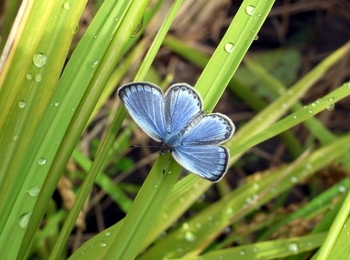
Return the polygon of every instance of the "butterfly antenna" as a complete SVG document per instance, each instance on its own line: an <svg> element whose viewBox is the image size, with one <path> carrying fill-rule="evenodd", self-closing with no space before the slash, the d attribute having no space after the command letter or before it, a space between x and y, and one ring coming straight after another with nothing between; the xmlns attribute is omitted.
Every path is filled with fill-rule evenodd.
<svg viewBox="0 0 350 260"><path fill-rule="evenodd" d="M130 145L129 148L141 148L145 147L150 148L155 148L153 147L159 148L159 146L140 146Z"/></svg>
<svg viewBox="0 0 350 260"><path fill-rule="evenodd" d="M140 146L130 145L129 148L140 148L144 147L151 148L157 147L155 148L161 148L158 146ZM163 176L165 173L165 167L166 163L165 161L165 157L162 158L164 158L163 161ZM164 154L164 150L163 152L162 149L160 149L159 154L162 155Z"/></svg>

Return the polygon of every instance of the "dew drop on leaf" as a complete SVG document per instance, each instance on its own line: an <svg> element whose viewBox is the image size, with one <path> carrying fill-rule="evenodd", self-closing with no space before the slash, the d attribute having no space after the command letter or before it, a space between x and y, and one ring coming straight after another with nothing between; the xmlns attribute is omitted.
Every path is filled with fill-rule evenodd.
<svg viewBox="0 0 350 260"><path fill-rule="evenodd" d="M32 60L34 65L39 68L44 66L46 64L47 60L47 56L45 54L41 53L37 53L33 56L33 60Z"/></svg>

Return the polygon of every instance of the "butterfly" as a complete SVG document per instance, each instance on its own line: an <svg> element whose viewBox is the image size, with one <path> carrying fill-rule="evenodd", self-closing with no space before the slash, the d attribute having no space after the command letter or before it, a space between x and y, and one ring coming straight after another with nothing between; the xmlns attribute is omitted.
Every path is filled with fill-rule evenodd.
<svg viewBox="0 0 350 260"><path fill-rule="evenodd" d="M127 110L132 118L147 135L156 141L161 143L160 154L170 152L175 160L182 166L189 171L203 178L212 182L217 182L223 177L227 170L228 162L230 157L228 149L220 144L228 140L233 134L235 130L235 126L229 118L223 114L217 113L206 114L203 110L202 105L202 100L198 92L192 87L185 83L181 83L173 84L164 94L160 87L154 84L147 82L133 82L119 87L118 95Z"/></svg>

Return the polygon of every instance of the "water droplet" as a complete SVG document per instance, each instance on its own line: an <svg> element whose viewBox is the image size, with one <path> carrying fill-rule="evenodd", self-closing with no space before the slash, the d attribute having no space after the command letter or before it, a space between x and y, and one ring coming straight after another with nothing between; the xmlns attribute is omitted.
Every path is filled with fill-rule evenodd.
<svg viewBox="0 0 350 260"><path fill-rule="evenodd" d="M111 234L112 233L108 230L105 231L105 236L110 236Z"/></svg>
<svg viewBox="0 0 350 260"><path fill-rule="evenodd" d="M260 38L259 37L257 34L254 38L254 41L256 41Z"/></svg>
<svg viewBox="0 0 350 260"><path fill-rule="evenodd" d="M24 101L19 101L18 104L19 108L25 108L26 106L26 102Z"/></svg>
<svg viewBox="0 0 350 260"><path fill-rule="evenodd" d="M94 39L97 39L98 36L96 35L94 35Z"/></svg>
<svg viewBox="0 0 350 260"><path fill-rule="evenodd" d="M197 202L197 203L201 203L202 202L206 199L206 195L204 194L202 194L198 197ZM195 194L191 194L192 197L192 195L195 196Z"/></svg>
<svg viewBox="0 0 350 260"><path fill-rule="evenodd" d="M333 103L337 100L336 99L335 97L330 97L329 99L328 97L328 102Z"/></svg>
<svg viewBox="0 0 350 260"><path fill-rule="evenodd" d="M278 90L278 92L281 96L282 95L285 93L285 89L281 88Z"/></svg>
<svg viewBox="0 0 350 260"><path fill-rule="evenodd" d="M21 215L19 221L19 226L22 228L26 228L30 219L30 218L32 214L33 213L25 213Z"/></svg>
<svg viewBox="0 0 350 260"><path fill-rule="evenodd" d="M227 226L229 227L225 227L225 230L224 228L223 233L227 234L231 231L231 227Z"/></svg>
<svg viewBox="0 0 350 260"><path fill-rule="evenodd" d="M296 243L292 243L288 245L288 250L295 253L298 252L299 249L297 244Z"/></svg>
<svg viewBox="0 0 350 260"><path fill-rule="evenodd" d="M313 110L310 109L309 112L311 115L313 112Z"/></svg>
<svg viewBox="0 0 350 260"><path fill-rule="evenodd" d="M120 19L117 17L115 17L114 20L117 21Z"/></svg>
<svg viewBox="0 0 350 260"><path fill-rule="evenodd" d="M343 186L341 186L338 188L341 193L342 193L346 192L346 188Z"/></svg>
<svg viewBox="0 0 350 260"><path fill-rule="evenodd" d="M250 197L246 197L246 200L245 200L248 204L252 202L254 200Z"/></svg>
<svg viewBox="0 0 350 260"><path fill-rule="evenodd" d="M231 215L233 213L233 209L230 207L229 207L226 209L226 213L227 215Z"/></svg>
<svg viewBox="0 0 350 260"><path fill-rule="evenodd" d="M79 25L77 25L73 27L72 32L74 34L76 34L79 30Z"/></svg>
<svg viewBox="0 0 350 260"><path fill-rule="evenodd" d="M14 135L16 136L13 136L13 141L16 141L18 139L18 135Z"/></svg>
<svg viewBox="0 0 350 260"><path fill-rule="evenodd" d="M133 38L141 34L143 27L143 17L140 22L137 26L133 33L132 32L131 38Z"/></svg>
<svg viewBox="0 0 350 260"><path fill-rule="evenodd" d="M158 187L158 185L154 185L154 189L157 189Z"/></svg>
<svg viewBox="0 0 350 260"><path fill-rule="evenodd" d="M335 106L334 104L331 104L327 106L327 110L332 111L334 110Z"/></svg>
<svg viewBox="0 0 350 260"><path fill-rule="evenodd" d="M102 247L104 247L108 244L104 241L100 241L99 245Z"/></svg>
<svg viewBox="0 0 350 260"><path fill-rule="evenodd" d="M92 62L90 67L92 68L96 68L99 62L97 61L99 60L95 60Z"/></svg>
<svg viewBox="0 0 350 260"><path fill-rule="evenodd" d="M35 80L36 82L40 82L42 79L42 75L41 74L37 74L36 76L35 74Z"/></svg>
<svg viewBox="0 0 350 260"><path fill-rule="evenodd" d="M311 170L313 167L311 163L307 163L305 166L305 168Z"/></svg>
<svg viewBox="0 0 350 260"><path fill-rule="evenodd" d="M45 54L41 53L38 53L33 56L33 60L32 60L35 66L39 68L44 66L46 64L47 60L47 56Z"/></svg>
<svg viewBox="0 0 350 260"><path fill-rule="evenodd" d="M198 229L202 228L202 224L199 222L198 221L195 225L197 229Z"/></svg>
<svg viewBox="0 0 350 260"><path fill-rule="evenodd" d="M30 196L34 197L38 196L38 195L40 192L41 188L38 186L34 186L32 187L27 190L27 192Z"/></svg>
<svg viewBox="0 0 350 260"><path fill-rule="evenodd" d="M234 44L229 42L230 43L226 43L224 47L225 51L229 53L233 53L232 52L234 49L235 45Z"/></svg>
<svg viewBox="0 0 350 260"><path fill-rule="evenodd" d="M46 163L46 159L44 158L39 158L38 163L40 165L44 165Z"/></svg>
<svg viewBox="0 0 350 260"><path fill-rule="evenodd" d="M259 190L260 188L260 187L259 183L254 183L253 186L254 191L255 190Z"/></svg>
<svg viewBox="0 0 350 260"><path fill-rule="evenodd" d="M33 77L33 75L29 73L26 74L26 79L31 80Z"/></svg>
<svg viewBox="0 0 350 260"><path fill-rule="evenodd" d="M275 193L279 190L278 189L277 187L273 187L270 191L273 195Z"/></svg>
<svg viewBox="0 0 350 260"><path fill-rule="evenodd" d="M241 255L245 255L247 253L243 250L242 250L238 253Z"/></svg>
<svg viewBox="0 0 350 260"><path fill-rule="evenodd" d="M189 242L192 242L196 240L196 236L191 232L190 231L186 231L185 234L185 240Z"/></svg>
<svg viewBox="0 0 350 260"><path fill-rule="evenodd" d="M55 102L54 105L55 106L57 107L61 104L59 102Z"/></svg>
<svg viewBox="0 0 350 260"><path fill-rule="evenodd" d="M290 179L292 183L295 183L299 180L294 176L292 176Z"/></svg>
<svg viewBox="0 0 350 260"><path fill-rule="evenodd" d="M297 119L297 116L295 115L294 114L293 119Z"/></svg>
<svg viewBox="0 0 350 260"><path fill-rule="evenodd" d="M251 16L251 14L252 16L255 11L255 7L250 5L248 5L245 9L246 13Z"/></svg>
<svg viewBox="0 0 350 260"><path fill-rule="evenodd" d="M185 221L182 225L182 227L184 230L188 230L189 228L189 224L186 222Z"/></svg>
<svg viewBox="0 0 350 260"><path fill-rule="evenodd" d="M70 8L70 3L66 2L63 4L63 7L65 10L69 10Z"/></svg>
<svg viewBox="0 0 350 260"><path fill-rule="evenodd" d="M170 171L168 171L168 175L169 175L173 172Z"/></svg>

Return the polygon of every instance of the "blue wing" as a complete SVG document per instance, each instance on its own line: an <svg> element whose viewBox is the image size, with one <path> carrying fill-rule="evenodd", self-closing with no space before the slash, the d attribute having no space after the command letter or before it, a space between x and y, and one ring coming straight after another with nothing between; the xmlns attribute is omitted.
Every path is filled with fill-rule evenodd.
<svg viewBox="0 0 350 260"><path fill-rule="evenodd" d="M181 165L189 171L203 178L213 182L217 182L223 177L227 170L227 166L228 162L230 156L227 148L219 145L199 145L197 146L187 145L176 147L172 154L175 160Z"/></svg>
<svg viewBox="0 0 350 260"><path fill-rule="evenodd" d="M233 134L235 130L235 127L231 120L226 116L222 114L218 113L213 113L211 114L207 114L197 120L195 120L188 125L178 145L200 145L215 144L219 144L229 139Z"/></svg>
<svg viewBox="0 0 350 260"><path fill-rule="evenodd" d="M202 108L202 101L198 93L194 88L189 85L185 83L177 83L179 84L174 84L169 88L165 94L165 117L167 125L167 130L169 134L175 134L184 129L184 127L188 125L190 121L199 115L203 113Z"/></svg>
<svg viewBox="0 0 350 260"><path fill-rule="evenodd" d="M123 86L118 90L118 94L120 98L130 115L133 119L140 127L143 131L153 139L162 143L167 134L166 129L166 124L164 110L164 96L162 90L157 86L153 84L146 82L133 82Z"/></svg>

